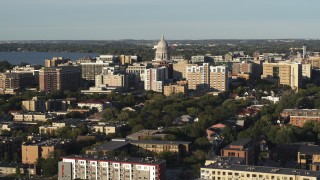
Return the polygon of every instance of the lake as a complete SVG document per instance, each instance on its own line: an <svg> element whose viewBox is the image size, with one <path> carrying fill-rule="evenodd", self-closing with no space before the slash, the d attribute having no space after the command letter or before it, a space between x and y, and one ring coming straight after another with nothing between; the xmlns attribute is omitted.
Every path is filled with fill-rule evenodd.
<svg viewBox="0 0 320 180"><path fill-rule="evenodd" d="M14 65L17 65L23 62L34 65L44 65L44 60L47 59L51 59L54 57L63 57L67 59L72 59L70 60L75 61L80 58L85 57L95 57L99 55L96 53L69 53L49 52L0 52L0 60L6 60L10 63Z"/></svg>

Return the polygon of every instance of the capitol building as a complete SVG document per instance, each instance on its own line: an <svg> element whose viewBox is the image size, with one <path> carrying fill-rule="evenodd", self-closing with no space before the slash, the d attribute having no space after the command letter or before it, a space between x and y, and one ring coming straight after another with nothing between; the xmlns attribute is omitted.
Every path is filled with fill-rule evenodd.
<svg viewBox="0 0 320 180"><path fill-rule="evenodd" d="M165 41L163 34L158 44L157 43L157 47L155 55L155 61L171 60L170 59L170 53L168 44L166 40Z"/></svg>

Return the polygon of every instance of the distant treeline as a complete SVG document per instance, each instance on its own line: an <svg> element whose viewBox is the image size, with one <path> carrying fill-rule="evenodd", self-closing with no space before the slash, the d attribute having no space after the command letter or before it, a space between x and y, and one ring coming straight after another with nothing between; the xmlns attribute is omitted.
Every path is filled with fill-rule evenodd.
<svg viewBox="0 0 320 180"><path fill-rule="evenodd" d="M219 55L223 55L229 52L236 51L244 51L251 56L253 52L258 51L261 53L269 52L276 53L290 53L290 48L299 48L306 44L307 46L307 51L318 52L320 51L320 40L179 40L168 40L169 45L178 44L178 46L171 46L171 55L180 55L188 59L193 55L202 55L206 54ZM117 54L138 55L142 56L142 60L153 60L155 51L152 45L156 45L157 41L137 40L123 40L121 41L42 41L18 42L4 43L0 44L0 52L32 51L41 52L72 52L87 53L110 54Z"/></svg>

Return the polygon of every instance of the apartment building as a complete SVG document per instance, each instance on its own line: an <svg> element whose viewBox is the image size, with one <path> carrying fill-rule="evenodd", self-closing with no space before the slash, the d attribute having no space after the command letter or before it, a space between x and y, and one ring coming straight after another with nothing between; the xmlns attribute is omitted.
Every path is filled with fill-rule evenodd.
<svg viewBox="0 0 320 180"><path fill-rule="evenodd" d="M228 70L226 66L210 66L210 89L212 89L215 91L224 92L229 90L228 72Z"/></svg>
<svg viewBox="0 0 320 180"><path fill-rule="evenodd" d="M137 62L139 57L135 55L120 55L120 57L119 57L121 65L127 65L125 64L129 65L128 64L130 65L134 63L135 62Z"/></svg>
<svg viewBox="0 0 320 180"><path fill-rule="evenodd" d="M78 89L80 87L81 83L81 70L79 66L60 66L58 67L46 67L39 70L39 90L42 91L49 92L58 90L62 91L67 90L74 91Z"/></svg>
<svg viewBox="0 0 320 180"><path fill-rule="evenodd" d="M255 145L252 139L248 138L241 138L234 141L227 146L221 150L221 156L228 157L241 157L245 159L246 165L253 165L255 162Z"/></svg>
<svg viewBox="0 0 320 180"><path fill-rule="evenodd" d="M59 64L63 64L68 62L69 60L70 59L65 59L62 57L54 57L51 59L46 59L45 62L45 67L55 67L59 65Z"/></svg>
<svg viewBox="0 0 320 180"><path fill-rule="evenodd" d="M0 74L0 88L4 90L7 89L22 89L35 84L35 78L32 72L15 72L7 71L9 72L1 73Z"/></svg>
<svg viewBox="0 0 320 180"><path fill-rule="evenodd" d="M179 154L185 154L189 153L190 147L191 142L179 141L169 141L151 140L132 140L134 141L130 141L130 144L138 148L149 151L158 153L163 152L171 152Z"/></svg>
<svg viewBox="0 0 320 180"><path fill-rule="evenodd" d="M227 161L223 162L218 162L205 166L200 169L200 178L204 180L220 179L245 180L252 179L281 180L320 180L320 172L311 171L285 168L280 168L260 166L252 166L235 164L231 164Z"/></svg>
<svg viewBox="0 0 320 180"><path fill-rule="evenodd" d="M20 121L27 122L46 122L46 121L54 119L55 117L54 115L46 113L34 112L29 112L25 113L18 113L14 114L14 116L13 121L17 121L22 122Z"/></svg>
<svg viewBox="0 0 320 180"><path fill-rule="evenodd" d="M285 109L280 113L281 117L285 118L289 117L290 118L290 122L289 123L295 126L303 127L306 122L309 121L315 121L320 122L320 110L316 109Z"/></svg>
<svg viewBox="0 0 320 180"><path fill-rule="evenodd" d="M45 107L45 102L44 100L39 98L40 97L34 97L30 100L28 100L22 101L22 109L26 111L40 112L44 112L46 108Z"/></svg>
<svg viewBox="0 0 320 180"><path fill-rule="evenodd" d="M165 180L166 163L165 160L161 160L150 157L144 158L136 158L128 157L130 158L110 157L105 156L83 155L70 155L72 156L63 157L59 163L58 174L58 179L61 180L86 179L96 179L100 180L105 179L126 179L130 180L137 179L160 180Z"/></svg>
<svg viewBox="0 0 320 180"><path fill-rule="evenodd" d="M37 140L30 142L26 142L21 145L22 159L22 163L27 164L34 164L36 163L38 158L47 158L54 153L55 150L60 149L67 148L67 147L72 145L72 141L71 140L53 139L49 139L51 140L46 140L42 141L42 140L37 141Z"/></svg>
<svg viewBox="0 0 320 180"><path fill-rule="evenodd" d="M302 84L302 65L297 63L264 63L263 66L263 73L261 77L261 78L272 82L276 82L282 85L287 85L291 87L294 90L298 91Z"/></svg>
<svg viewBox="0 0 320 180"><path fill-rule="evenodd" d="M98 59L94 62L88 62L80 63L81 69L81 75L82 79L90 81L94 81L95 80L95 76L100 74L103 72L103 68L106 67L113 67L116 63L118 57L113 55L101 55L95 59Z"/></svg>
<svg viewBox="0 0 320 180"><path fill-rule="evenodd" d="M165 82L168 78L168 69L165 67L160 67L156 68L145 69L144 84L144 89L148 91L149 90L151 90L157 92L163 92L163 90Z"/></svg>
<svg viewBox="0 0 320 180"><path fill-rule="evenodd" d="M95 109L99 112L101 112L107 107L111 104L110 103L106 101L98 100L87 100L89 101L84 101L77 103L78 107L82 108L86 107L90 109Z"/></svg>
<svg viewBox="0 0 320 180"><path fill-rule="evenodd" d="M173 79L175 80L179 80L186 79L186 76L187 66L193 66L190 64L188 64L188 60L182 60L178 61L179 62L173 64Z"/></svg>
<svg viewBox="0 0 320 180"><path fill-rule="evenodd" d="M124 74L109 74L101 73L103 74L96 75L95 78L95 86L98 87L102 85L107 85L109 87L115 87L123 89L128 89L129 83L129 79L128 75Z"/></svg>
<svg viewBox="0 0 320 180"><path fill-rule="evenodd" d="M145 78L145 70L151 68L152 66L152 64L150 63L142 64L134 63L133 65L129 65L126 69L126 73L128 74L129 78L129 83L130 87L138 87L142 84L143 85L142 81L143 82Z"/></svg>
<svg viewBox="0 0 320 180"><path fill-rule="evenodd" d="M188 89L197 90L208 89L209 87L209 75L210 77L209 68L209 64L207 63L203 63L201 66L199 65L188 66L187 69L186 73L186 77L188 81Z"/></svg>
<svg viewBox="0 0 320 180"><path fill-rule="evenodd" d="M299 148L298 153L297 162L300 168L314 171L320 171L320 146L314 145L301 145Z"/></svg>
<svg viewBox="0 0 320 180"><path fill-rule="evenodd" d="M236 74L234 75L241 74L251 74L252 72L252 63L247 61L243 61L239 63L237 62L238 63L233 63L232 68L232 74Z"/></svg>
<svg viewBox="0 0 320 180"><path fill-rule="evenodd" d="M177 83L175 84L169 84L164 86L164 90L163 92L165 96L168 96L172 94L178 94L176 93L186 94L188 89L188 86L187 81L177 81Z"/></svg>

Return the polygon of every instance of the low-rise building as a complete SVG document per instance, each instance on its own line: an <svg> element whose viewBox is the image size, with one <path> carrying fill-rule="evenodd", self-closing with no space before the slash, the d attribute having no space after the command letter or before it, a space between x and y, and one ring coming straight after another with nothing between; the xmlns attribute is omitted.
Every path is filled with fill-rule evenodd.
<svg viewBox="0 0 320 180"><path fill-rule="evenodd" d="M316 180L320 179L320 172L311 171L285 168L279 168L259 166L252 166L235 164L231 164L227 161L223 162L218 162L205 166L200 169L200 177L202 180L223 179L237 179L241 180L256 179L278 179L285 180L283 179L290 180Z"/></svg>
<svg viewBox="0 0 320 180"><path fill-rule="evenodd" d="M167 136L167 134L163 134L161 129L159 130L153 130L147 129L143 129L138 132L128 135L125 137L131 140L142 140L148 138L158 138L162 139L166 137L164 136Z"/></svg>
<svg viewBox="0 0 320 180"><path fill-rule="evenodd" d="M284 109L281 114L281 116L285 118L288 117L290 118L290 122L289 123L295 126L303 127L306 122L309 121L315 121L320 122L320 110L316 109Z"/></svg>
<svg viewBox="0 0 320 180"><path fill-rule="evenodd" d="M188 89L187 81L178 81L177 84L173 84L165 85L164 88L164 92L163 92L165 96L168 96L172 94L178 94L176 93L186 94Z"/></svg>
<svg viewBox="0 0 320 180"><path fill-rule="evenodd" d="M319 171L320 169L320 146L312 145L302 145L299 147L297 161L301 169L305 169L315 171Z"/></svg>
<svg viewBox="0 0 320 180"><path fill-rule="evenodd" d="M31 165L24 164L20 163L14 163L10 162L10 163L5 162L1 162L0 165L0 173L3 175L15 175L18 173L15 171L19 170L20 171L19 174L26 175L36 175L36 171L35 166Z"/></svg>
<svg viewBox="0 0 320 180"><path fill-rule="evenodd" d="M58 179L61 180L86 179L144 179L161 180L165 180L166 163L165 160L160 160L153 158L149 157L145 158L131 158L133 157L126 158L101 156L85 155L70 155L72 156L63 157L61 162L59 162Z"/></svg>
<svg viewBox="0 0 320 180"><path fill-rule="evenodd" d="M129 143L135 146L144 150L145 150L158 153L165 152L170 152L178 154L185 154L189 153L190 147L191 142L179 141L169 141L151 140L134 140Z"/></svg>
<svg viewBox="0 0 320 180"><path fill-rule="evenodd" d="M46 122L46 121L54 119L56 117L52 114L44 113L33 112L29 112L27 113L16 113L14 116L13 120L15 121L32 122L37 121L42 122Z"/></svg>
<svg viewBox="0 0 320 180"><path fill-rule="evenodd" d="M246 165L253 165L255 162L255 145L252 139L246 138L241 138L234 141L227 146L221 150L221 156L228 157L241 157L245 158Z"/></svg>
<svg viewBox="0 0 320 180"><path fill-rule="evenodd" d="M97 109L98 112L101 112L109 105L111 104L108 102L103 101L99 100L89 100L87 101L80 102L76 105L78 105L78 107L82 108L86 107L90 109Z"/></svg>
<svg viewBox="0 0 320 180"><path fill-rule="evenodd" d="M53 154L56 149L61 149L66 148L72 144L72 140L53 139L49 139L51 140L45 140L26 142L21 145L22 159L22 163L27 164L34 164L36 163L38 158L47 158L51 155Z"/></svg>

